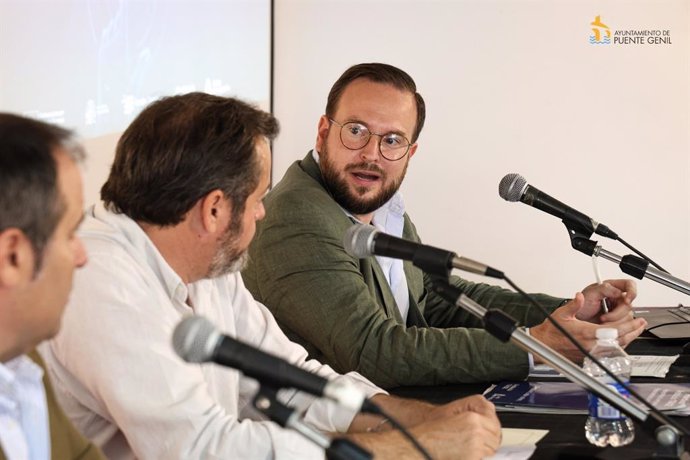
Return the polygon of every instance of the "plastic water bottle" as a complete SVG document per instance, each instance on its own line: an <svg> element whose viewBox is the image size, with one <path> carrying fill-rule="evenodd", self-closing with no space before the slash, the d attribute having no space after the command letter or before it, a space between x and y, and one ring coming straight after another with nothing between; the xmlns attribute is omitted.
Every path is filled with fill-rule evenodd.
<svg viewBox="0 0 690 460"><path fill-rule="evenodd" d="M602 447L609 445L616 447L626 445L632 442L634 438L634 426L632 421L623 413L595 395L590 393L589 398L589 414L585 426L585 434L588 441L592 444ZM630 378L632 363L625 351L620 347L617 340L618 332L615 328L599 328L596 332L597 342L590 354L627 384ZM586 357L584 363L584 370L591 376L618 391L621 395L629 398L629 393L618 384L600 368Z"/></svg>

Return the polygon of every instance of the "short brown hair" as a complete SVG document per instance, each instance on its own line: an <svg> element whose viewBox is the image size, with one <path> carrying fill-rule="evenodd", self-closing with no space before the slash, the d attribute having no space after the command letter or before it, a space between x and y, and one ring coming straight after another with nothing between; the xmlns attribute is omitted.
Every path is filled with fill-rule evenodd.
<svg viewBox="0 0 690 460"><path fill-rule="evenodd" d="M343 92L348 85L355 80L362 78L374 82L387 84L391 85L400 90L409 92L414 95L417 111L416 125L410 142L415 143L424 125L425 119L425 103L423 98L417 91L416 85L414 81L407 73L400 69L389 64L377 63L364 63L355 65L347 69L332 86L328 96L326 108L326 116L333 118L337 109L338 104Z"/></svg>
<svg viewBox="0 0 690 460"><path fill-rule="evenodd" d="M175 225L180 222L197 201L213 190L220 189L233 204L233 218L244 212L246 198L257 188L260 172L255 142L262 136L272 140L278 133L278 121L271 115L237 99L196 92L187 94L162 98L146 107L124 132L117 146L115 158L107 181L101 189L101 197L109 208L127 215L134 220L161 226Z"/></svg>

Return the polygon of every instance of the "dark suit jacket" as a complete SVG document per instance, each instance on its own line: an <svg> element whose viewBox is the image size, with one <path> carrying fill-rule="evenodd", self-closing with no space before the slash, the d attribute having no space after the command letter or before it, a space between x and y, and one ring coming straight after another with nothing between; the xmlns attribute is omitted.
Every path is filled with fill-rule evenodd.
<svg viewBox="0 0 690 460"><path fill-rule="evenodd" d="M55 397L47 372L45 365L39 354L35 350L27 355L45 370L43 378L49 415L49 419L51 442L51 458L54 460L102 460L104 458L99 449L89 442L77 431L61 409ZM0 460L7 460L1 448L0 448Z"/></svg>
<svg viewBox="0 0 690 460"><path fill-rule="evenodd" d="M390 288L375 258L357 260L344 251L342 237L352 222L324 188L319 167L309 153L302 161L295 162L265 199L266 218L258 224L256 235L250 249L250 262L242 276L252 295L270 309L288 336L306 347L312 357L331 365L339 372L357 371L384 388L406 385L423 385L525 378L528 368L527 354L512 344L503 344L484 331L476 319L431 291L428 276L408 262L403 263L411 298L407 324L403 323ZM452 282L480 304L505 310L524 325L532 325L543 321L543 315L514 293L494 286L473 283L453 276ZM406 214L403 233L404 238L419 241L414 225ZM537 299L551 311L564 300L538 294Z"/></svg>

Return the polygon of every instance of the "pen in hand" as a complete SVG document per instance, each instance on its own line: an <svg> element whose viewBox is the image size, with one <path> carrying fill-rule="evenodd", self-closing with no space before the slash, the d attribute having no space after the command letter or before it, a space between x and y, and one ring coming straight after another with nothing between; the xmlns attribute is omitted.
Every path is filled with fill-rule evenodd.
<svg viewBox="0 0 690 460"><path fill-rule="evenodd" d="M596 256L593 254L592 258L595 277L597 284L601 285L602 281L597 262ZM608 313L609 311L609 301L605 297L601 299L601 309L603 314Z"/></svg>
<svg viewBox="0 0 690 460"><path fill-rule="evenodd" d="M609 311L609 302L607 298L603 298L601 301L602 314L603 313L608 313Z"/></svg>

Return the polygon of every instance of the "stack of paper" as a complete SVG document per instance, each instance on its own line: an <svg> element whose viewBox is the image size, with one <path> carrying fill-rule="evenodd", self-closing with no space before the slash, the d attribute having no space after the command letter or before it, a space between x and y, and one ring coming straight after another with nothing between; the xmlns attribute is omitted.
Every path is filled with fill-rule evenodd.
<svg viewBox="0 0 690 460"><path fill-rule="evenodd" d="M629 355L633 365L632 369L631 376L636 377L653 377L664 378L668 372L671 365L675 362L679 355L665 356L641 355ZM529 377L538 378L546 378L563 377L560 373L546 364L535 365Z"/></svg>
<svg viewBox="0 0 690 460"><path fill-rule="evenodd" d="M544 437L549 432L545 430L525 429L511 428L502 428L502 438L500 447L495 456L489 458L492 460L524 460L530 458L536 449L536 443Z"/></svg>
<svg viewBox="0 0 690 460"><path fill-rule="evenodd" d="M568 382L502 382L489 388L485 393L486 398L496 405L497 410L506 410L533 413L585 414L588 410L588 395L585 389L576 384ZM637 383L630 386L655 407L672 415L690 415L690 384L682 383Z"/></svg>

